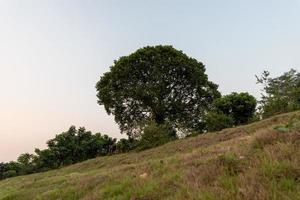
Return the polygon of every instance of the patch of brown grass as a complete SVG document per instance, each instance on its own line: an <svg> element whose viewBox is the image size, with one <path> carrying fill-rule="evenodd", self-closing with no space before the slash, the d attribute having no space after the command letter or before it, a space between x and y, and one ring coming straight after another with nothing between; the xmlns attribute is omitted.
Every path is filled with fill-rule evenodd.
<svg viewBox="0 0 300 200"><path fill-rule="evenodd" d="M283 138L283 134L280 133L274 130L270 129L266 130L262 130L264 131L258 133L254 140L253 145L254 148L263 149L266 145L270 145Z"/></svg>
<svg viewBox="0 0 300 200"><path fill-rule="evenodd" d="M255 172L256 171L252 170L247 173L242 174L238 177L237 182L237 183L239 187L239 194L242 200L263 200L268 199L268 192L267 190L262 183L262 181L259 177Z"/></svg>
<svg viewBox="0 0 300 200"><path fill-rule="evenodd" d="M202 165L198 167L193 166L189 168L186 177L186 184L190 187L197 188L195 189L200 189L204 187L213 186L215 183L218 177L219 176L223 173L222 172L221 168L217 166L215 162L211 162L205 165Z"/></svg>

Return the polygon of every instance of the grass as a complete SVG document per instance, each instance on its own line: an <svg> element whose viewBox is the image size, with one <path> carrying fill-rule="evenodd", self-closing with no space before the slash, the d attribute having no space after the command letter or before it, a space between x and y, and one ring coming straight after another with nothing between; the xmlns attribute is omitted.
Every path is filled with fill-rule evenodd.
<svg viewBox="0 0 300 200"><path fill-rule="evenodd" d="M72 199L91 200L101 199L141 200L170 199L168 200L185 199L221 200L238 199L252 200L259 199L270 199L279 200L283 199L300 200L300 124L299 111L274 117L248 125L175 141L156 148L137 153L122 154L106 157L101 157L56 170L8 179L0 181L0 200L16 199L29 200L35 199L58 200Z"/></svg>

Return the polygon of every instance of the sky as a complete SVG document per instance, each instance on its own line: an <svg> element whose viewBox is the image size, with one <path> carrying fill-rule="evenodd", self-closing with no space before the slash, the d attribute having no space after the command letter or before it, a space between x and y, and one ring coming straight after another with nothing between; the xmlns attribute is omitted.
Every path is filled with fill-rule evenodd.
<svg viewBox="0 0 300 200"><path fill-rule="evenodd" d="M121 56L127 55L144 46L161 44L171 45L204 63L210 80L218 84L223 95L233 92L248 92L256 97L260 96L259 87L256 83L255 74L259 75L264 70L269 70L274 77L292 68L300 70L300 0L253 0L249 1L239 0L93 0L0 0L0 162L14 160L22 153L33 152L35 148L45 148L47 140L68 129L71 125L82 126L93 132L100 132L118 138L123 137L114 121L112 116L108 116L103 107L97 104L95 85L103 73L108 71L113 62Z"/></svg>

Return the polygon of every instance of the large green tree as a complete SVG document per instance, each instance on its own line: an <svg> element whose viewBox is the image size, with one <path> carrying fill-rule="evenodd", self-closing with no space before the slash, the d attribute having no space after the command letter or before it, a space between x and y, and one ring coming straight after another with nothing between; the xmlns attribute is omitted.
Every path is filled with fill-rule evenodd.
<svg viewBox="0 0 300 200"><path fill-rule="evenodd" d="M175 128L203 130L203 116L210 108L213 101L220 96L217 85L210 81L205 73L205 66L200 62L193 58L189 57L181 51L176 50L171 46L149 46L140 49L128 56L121 57L110 67L110 71L104 74L96 85L98 101L99 104L104 106L108 114L113 114L121 130L131 136L134 131L138 129L140 123L145 120L153 120L158 124L171 123Z"/></svg>

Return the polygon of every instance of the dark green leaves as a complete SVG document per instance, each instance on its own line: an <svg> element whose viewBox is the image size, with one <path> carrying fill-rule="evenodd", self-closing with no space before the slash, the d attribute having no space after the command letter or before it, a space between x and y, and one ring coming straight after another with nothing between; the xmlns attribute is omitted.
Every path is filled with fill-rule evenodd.
<svg viewBox="0 0 300 200"><path fill-rule="evenodd" d="M138 128L140 123L145 120L154 120L158 125L169 121L175 128L190 129L202 129L203 117L205 113L210 107L214 99L220 96L217 90L217 85L209 81L205 72L205 68L203 64L170 46L156 46L141 48L131 55L122 57L114 63L109 72L104 74L96 85L98 101L99 104L104 106L108 114L112 113L115 117L115 121L119 124L121 131L131 135L134 130Z"/></svg>
<svg viewBox="0 0 300 200"><path fill-rule="evenodd" d="M245 124L249 122L253 116L255 112L257 103L256 98L251 95L247 93L235 93L235 92L228 95L226 95L221 98L216 100L214 104L217 110L221 111L223 113L232 117L234 121L234 125L236 125Z"/></svg>

